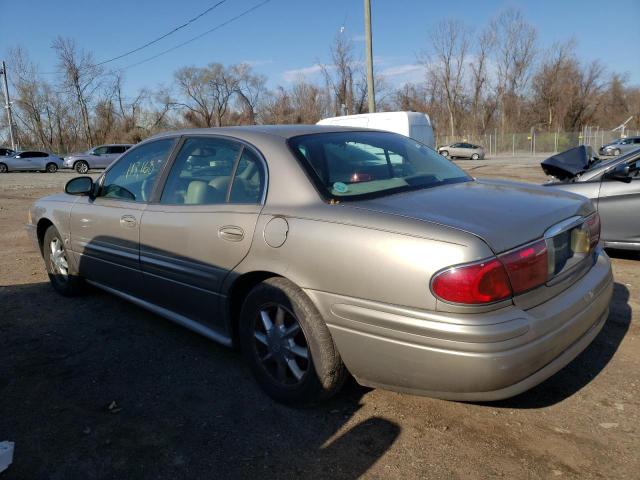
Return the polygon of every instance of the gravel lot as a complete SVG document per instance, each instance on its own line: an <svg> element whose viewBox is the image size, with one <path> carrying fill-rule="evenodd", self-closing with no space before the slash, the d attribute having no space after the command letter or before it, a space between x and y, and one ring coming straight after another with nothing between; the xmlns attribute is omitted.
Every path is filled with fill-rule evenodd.
<svg viewBox="0 0 640 480"><path fill-rule="evenodd" d="M638 478L640 470L640 328L640 257L612 251L616 282L611 314L601 334L574 362L535 389L510 400L490 404L456 403L359 387L352 382L335 400L314 409L290 409L274 403L261 393L236 351L226 349L115 297L95 290L82 298L63 299L49 287L41 259L23 231L28 205L37 197L59 191L73 174L61 172L55 174L15 173L0 176L0 239L5 254L0 257L0 440L16 441L14 462L1 479L185 478L266 477L343 478L596 478ZM504 158L492 160L457 162L475 177L493 176L541 183L545 180L536 159Z"/></svg>

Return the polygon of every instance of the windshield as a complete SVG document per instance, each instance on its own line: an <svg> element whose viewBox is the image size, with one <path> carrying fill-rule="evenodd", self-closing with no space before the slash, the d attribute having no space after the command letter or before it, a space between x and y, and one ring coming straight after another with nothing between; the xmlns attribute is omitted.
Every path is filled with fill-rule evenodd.
<svg viewBox="0 0 640 480"><path fill-rule="evenodd" d="M338 199L351 199L376 196L408 190L425 188L472 180L465 172L428 147L416 141L398 134L383 132L350 131L315 134L296 137L289 140L289 145L311 176L323 196Z"/></svg>

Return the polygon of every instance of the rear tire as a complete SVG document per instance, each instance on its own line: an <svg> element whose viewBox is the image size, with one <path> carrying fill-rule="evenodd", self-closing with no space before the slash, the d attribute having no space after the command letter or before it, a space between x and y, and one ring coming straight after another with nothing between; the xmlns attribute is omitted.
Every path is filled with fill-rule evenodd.
<svg viewBox="0 0 640 480"><path fill-rule="evenodd" d="M51 224L45 232L42 248L43 257L51 285L57 292L64 296L76 296L83 292L84 281L73 268L69 261L64 241L55 227Z"/></svg>
<svg viewBox="0 0 640 480"><path fill-rule="evenodd" d="M475 153L473 155L472 153L471 159L474 160L478 160L480 158L479 155L480 154Z"/></svg>
<svg viewBox="0 0 640 480"><path fill-rule="evenodd" d="M89 170L89 166L87 162L83 161L79 161L74 164L74 169L80 174L86 174Z"/></svg>
<svg viewBox="0 0 640 480"><path fill-rule="evenodd" d="M0 163L0 173L6 173L8 172L8 168L6 164L4 163Z"/></svg>
<svg viewBox="0 0 640 480"><path fill-rule="evenodd" d="M302 405L324 401L339 391L348 375L327 326L313 303L300 288L285 278L273 277L259 284L249 293L244 302L240 317L239 338L242 351L259 385L273 399L281 403Z"/></svg>
<svg viewBox="0 0 640 480"><path fill-rule="evenodd" d="M46 166L46 172L50 173L54 173L57 172L58 168L58 166L54 163L48 163Z"/></svg>

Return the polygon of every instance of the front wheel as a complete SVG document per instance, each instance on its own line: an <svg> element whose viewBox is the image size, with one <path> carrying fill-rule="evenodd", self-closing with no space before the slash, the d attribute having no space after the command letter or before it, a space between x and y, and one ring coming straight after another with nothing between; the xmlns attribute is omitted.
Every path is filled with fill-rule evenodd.
<svg viewBox="0 0 640 480"><path fill-rule="evenodd" d="M315 306L303 291L287 279L277 277L266 280L255 287L246 298L241 312L239 329L240 345L258 383L267 394L277 401L287 404L305 404L318 402L329 398L341 388L348 374L325 323Z"/></svg>
<svg viewBox="0 0 640 480"><path fill-rule="evenodd" d="M446 150L442 150L440 153L442 156L447 157L449 156L449 152Z"/></svg>
<svg viewBox="0 0 640 480"><path fill-rule="evenodd" d="M43 256L48 275L52 286L57 292L65 296L75 296L82 292L83 284L83 280L72 267L69 262L69 258L62 238L55 227L51 224L45 233L42 248Z"/></svg>
<svg viewBox="0 0 640 480"><path fill-rule="evenodd" d="M473 155L472 153L471 159L474 160L478 160L480 158L479 155L480 154L475 153Z"/></svg>
<svg viewBox="0 0 640 480"><path fill-rule="evenodd" d="M613 151L613 155L616 156L620 155L621 154L621 150L620 149L616 149Z"/></svg>
<svg viewBox="0 0 640 480"><path fill-rule="evenodd" d="M54 173L57 172L58 168L58 166L54 163L48 163L46 166L46 172L50 173Z"/></svg>
<svg viewBox="0 0 640 480"><path fill-rule="evenodd" d="M89 170L89 166L87 162L83 161L79 161L75 163L74 167L76 171L80 174L86 174Z"/></svg>
<svg viewBox="0 0 640 480"><path fill-rule="evenodd" d="M8 172L8 168L6 164L2 163L0 163L0 173L6 173Z"/></svg>

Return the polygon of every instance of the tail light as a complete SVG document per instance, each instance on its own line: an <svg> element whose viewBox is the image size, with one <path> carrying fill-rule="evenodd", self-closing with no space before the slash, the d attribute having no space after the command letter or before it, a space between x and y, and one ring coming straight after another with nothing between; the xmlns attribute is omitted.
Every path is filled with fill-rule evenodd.
<svg viewBox="0 0 640 480"><path fill-rule="evenodd" d="M549 274L549 267L548 262L546 241L543 239L520 248L514 251L499 255L498 258L506 268L514 294L519 294L543 284L547 281Z"/></svg>
<svg viewBox="0 0 640 480"><path fill-rule="evenodd" d="M432 291L439 298L448 302L467 304L482 304L495 302L509 298L516 294L524 292L545 283L548 276L548 266L546 245L544 239L482 262L448 268L435 275L431 284Z"/></svg>
<svg viewBox="0 0 640 480"><path fill-rule="evenodd" d="M589 229L590 243L590 251L599 243L601 230L601 226L600 217L597 212L588 217L585 222Z"/></svg>
<svg viewBox="0 0 640 480"><path fill-rule="evenodd" d="M502 263L498 259L494 258L482 262L450 268L439 273L434 276L431 286L433 293L440 298L448 302L468 304L477 304L490 303L512 297L512 292L507 273Z"/></svg>

